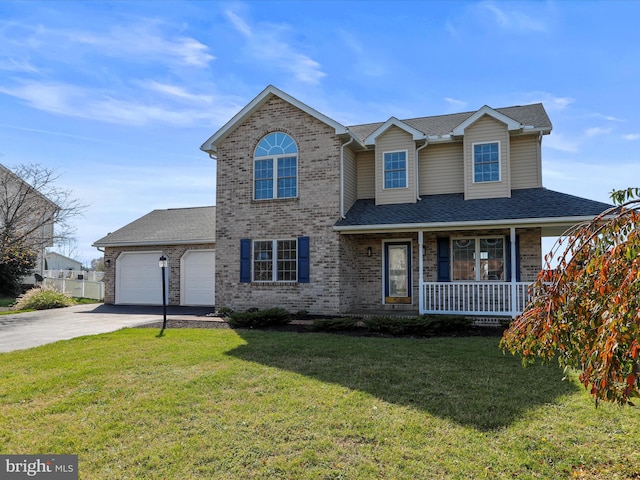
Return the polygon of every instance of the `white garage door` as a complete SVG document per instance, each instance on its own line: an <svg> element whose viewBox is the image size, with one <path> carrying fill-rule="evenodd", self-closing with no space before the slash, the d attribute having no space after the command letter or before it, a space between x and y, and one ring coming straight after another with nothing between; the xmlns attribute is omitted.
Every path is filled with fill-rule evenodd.
<svg viewBox="0 0 640 480"><path fill-rule="evenodd" d="M125 252L118 257L116 267L116 304L162 305L162 277L161 270L158 264L162 251L152 252ZM168 268L164 270L168 276Z"/></svg>
<svg viewBox="0 0 640 480"><path fill-rule="evenodd" d="M185 253L183 257L181 268L182 276L181 289L182 287L181 302L182 305L198 306L213 306L215 303L215 251L211 250L192 250Z"/></svg>

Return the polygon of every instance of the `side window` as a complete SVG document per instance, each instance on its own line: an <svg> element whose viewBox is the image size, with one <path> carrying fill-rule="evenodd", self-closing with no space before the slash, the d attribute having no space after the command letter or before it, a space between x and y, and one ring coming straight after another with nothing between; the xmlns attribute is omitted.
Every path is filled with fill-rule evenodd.
<svg viewBox="0 0 640 480"><path fill-rule="evenodd" d="M288 135L282 132L272 132L264 137L258 144L254 153L254 200L262 200L284 198L297 198L297 170L298 150L295 141Z"/></svg>
<svg viewBox="0 0 640 480"><path fill-rule="evenodd" d="M500 146L498 142L473 144L473 179L474 183L489 182L496 182L500 181Z"/></svg>

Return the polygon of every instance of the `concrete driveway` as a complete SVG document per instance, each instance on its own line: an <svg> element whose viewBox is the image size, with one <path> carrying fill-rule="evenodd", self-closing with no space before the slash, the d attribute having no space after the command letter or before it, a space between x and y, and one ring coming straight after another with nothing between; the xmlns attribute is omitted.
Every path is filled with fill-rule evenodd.
<svg viewBox="0 0 640 480"><path fill-rule="evenodd" d="M131 327L163 320L162 307L144 306L130 306L95 304L90 304L63 308L5 315L0 316L0 352L6 352L34 347L53 342L82 336L109 332L127 327ZM211 307L167 307L167 320L197 319L213 311Z"/></svg>

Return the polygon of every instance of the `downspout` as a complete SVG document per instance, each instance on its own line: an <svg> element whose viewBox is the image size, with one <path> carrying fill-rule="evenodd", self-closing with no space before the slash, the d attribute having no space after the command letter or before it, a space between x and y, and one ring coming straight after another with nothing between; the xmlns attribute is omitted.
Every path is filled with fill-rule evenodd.
<svg viewBox="0 0 640 480"><path fill-rule="evenodd" d="M351 137L350 140L346 143L341 146L340 163L340 218L344 219L345 217L344 186L345 182L344 175L344 148L354 141L355 138L350 133Z"/></svg>
<svg viewBox="0 0 640 480"><path fill-rule="evenodd" d="M420 147L415 149L416 173L416 177L415 181L416 185L416 196L417 202L421 200L420 196L419 187L419 151L424 148L428 145L428 142L425 138L425 144Z"/></svg>

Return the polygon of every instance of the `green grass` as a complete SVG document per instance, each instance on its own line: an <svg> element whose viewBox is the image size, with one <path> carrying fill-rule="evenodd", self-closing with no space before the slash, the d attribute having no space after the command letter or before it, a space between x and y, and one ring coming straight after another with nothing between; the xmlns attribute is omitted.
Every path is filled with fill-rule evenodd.
<svg viewBox="0 0 640 480"><path fill-rule="evenodd" d="M640 411L603 404L598 409L576 381L563 381L559 368L538 366L524 370L517 359L501 354L497 338L366 338L313 333L303 334L236 330L168 330L163 338L153 329L128 329L113 333L70 340L25 351L0 354L0 453L78 453L80 479L356 479L393 478L404 479L534 478L640 479Z"/></svg>

